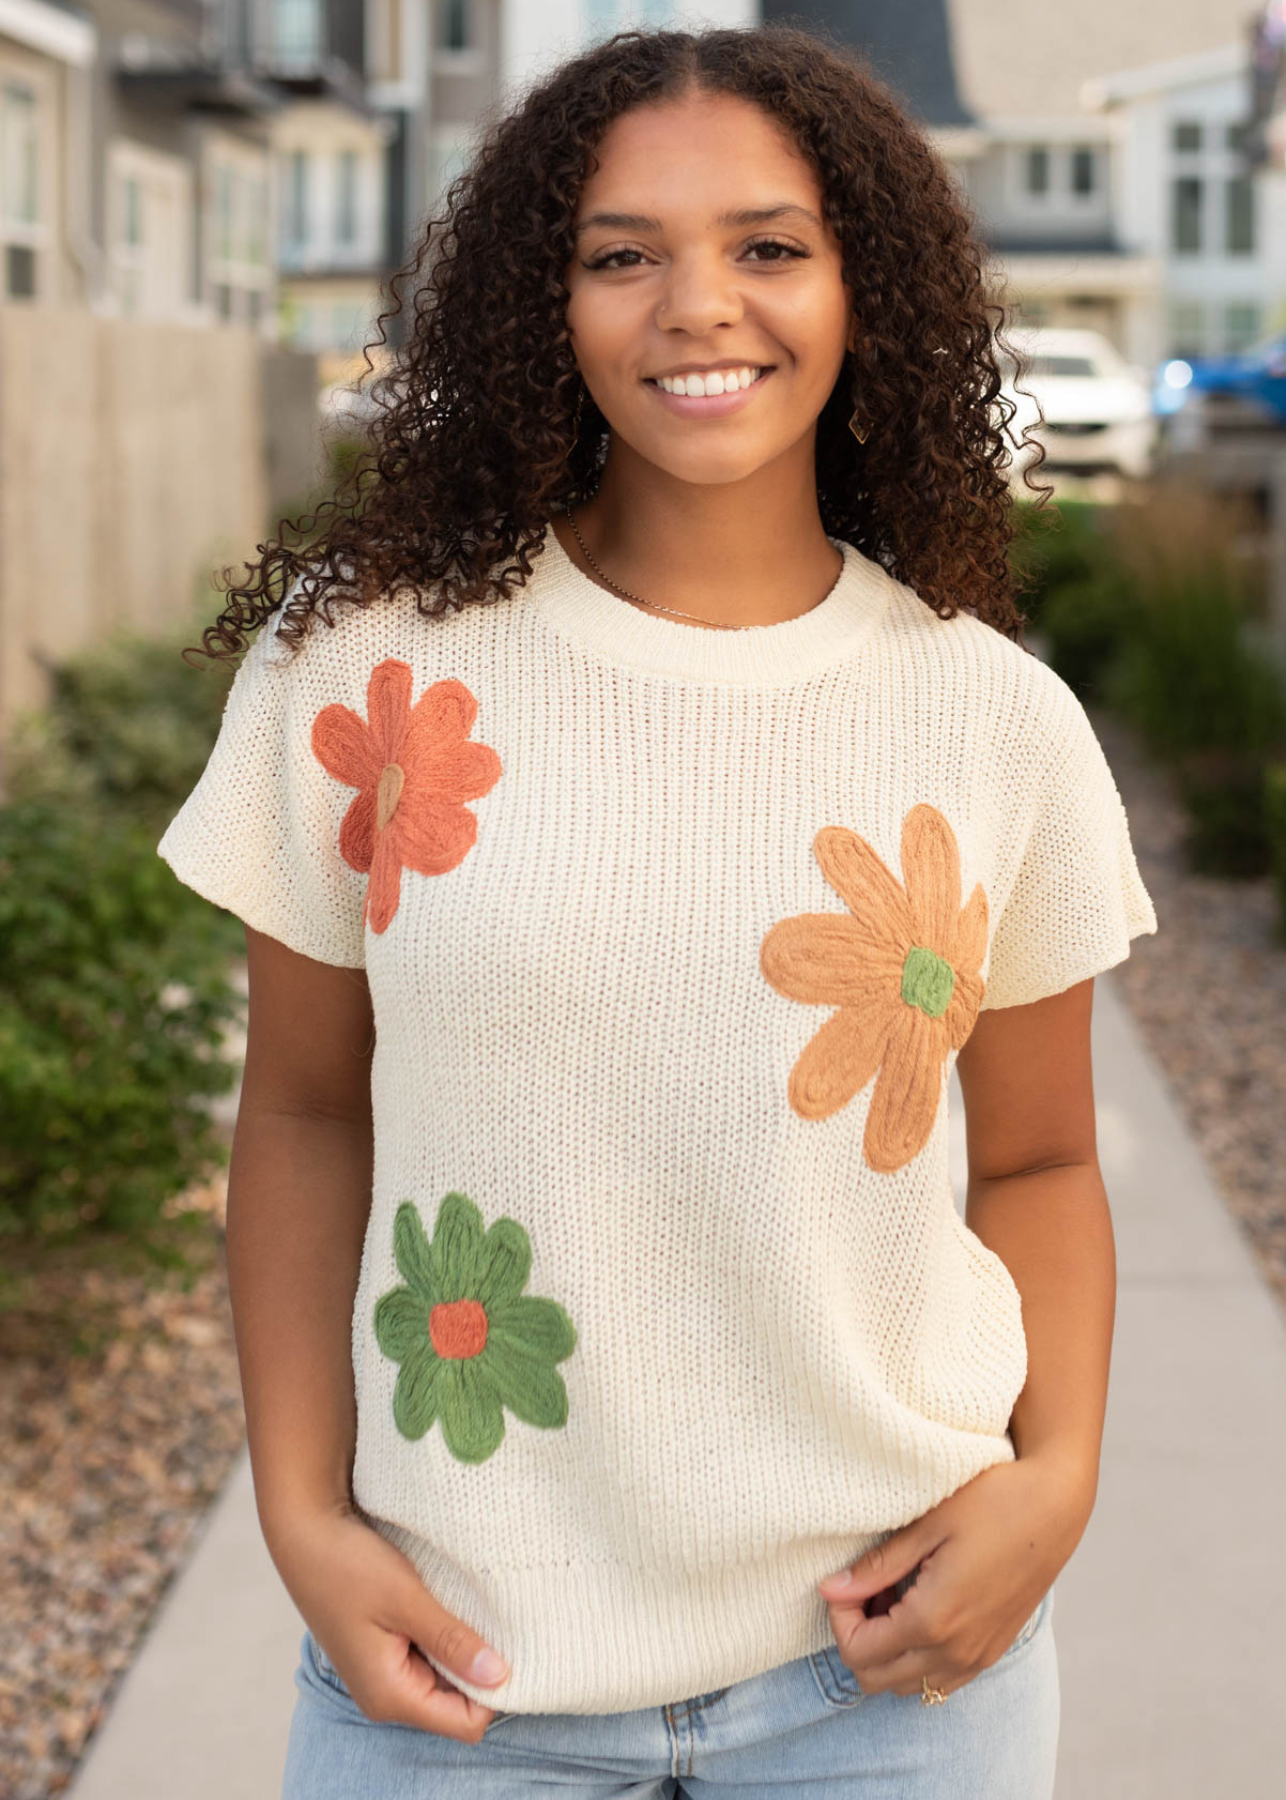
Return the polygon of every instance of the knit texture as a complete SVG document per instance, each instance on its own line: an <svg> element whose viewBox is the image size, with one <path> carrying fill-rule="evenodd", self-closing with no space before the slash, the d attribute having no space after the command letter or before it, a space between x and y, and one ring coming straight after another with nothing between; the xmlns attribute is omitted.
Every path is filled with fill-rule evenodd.
<svg viewBox="0 0 1286 1800"><path fill-rule="evenodd" d="M183 882L309 958L366 969L375 1013L373 1194L350 1333L358 1417L353 1490L363 1515L409 1558L434 1596L509 1660L510 1677L490 1690L449 1674L462 1691L500 1710L596 1713L659 1705L747 1678L834 1641L817 1582L1015 1451L1007 1426L1027 1370L1020 1295L1003 1262L966 1227L948 1172L949 1070L981 1007L1027 1004L1114 966L1155 923L1113 777L1079 701L1049 667L967 613L948 621L849 544L836 587L799 618L739 633L643 612L582 574L550 532L520 593L424 619L408 600L319 618L296 656L266 628L240 668L207 769L158 847Z"/></svg>

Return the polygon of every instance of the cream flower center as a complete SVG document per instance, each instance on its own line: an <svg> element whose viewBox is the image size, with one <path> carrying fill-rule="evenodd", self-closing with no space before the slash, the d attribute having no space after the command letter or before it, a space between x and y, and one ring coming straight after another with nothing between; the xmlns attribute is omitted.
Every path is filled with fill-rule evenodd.
<svg viewBox="0 0 1286 1800"><path fill-rule="evenodd" d="M395 813L404 787L405 775L403 768L395 763L388 763L381 771L377 793L376 829L383 832Z"/></svg>

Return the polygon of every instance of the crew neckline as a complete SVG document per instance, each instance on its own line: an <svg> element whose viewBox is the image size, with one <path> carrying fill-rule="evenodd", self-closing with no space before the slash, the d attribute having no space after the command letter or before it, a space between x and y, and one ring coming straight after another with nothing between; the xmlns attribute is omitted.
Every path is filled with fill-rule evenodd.
<svg viewBox="0 0 1286 1800"><path fill-rule="evenodd" d="M809 611L787 620L742 630L714 629L647 612L611 592L581 570L565 550L550 522L526 586L538 616L554 629L618 664L635 670L743 685L775 685L790 682L853 655L865 642L888 607L893 581L883 567L846 541L826 535L843 557L843 567L831 591Z"/></svg>

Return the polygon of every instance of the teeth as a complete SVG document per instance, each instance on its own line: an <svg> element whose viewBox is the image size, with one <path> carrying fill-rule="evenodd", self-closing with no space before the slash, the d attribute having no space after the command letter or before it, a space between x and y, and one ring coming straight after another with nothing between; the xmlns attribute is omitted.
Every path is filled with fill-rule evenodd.
<svg viewBox="0 0 1286 1800"><path fill-rule="evenodd" d="M700 396L718 394L750 386L762 373L762 368L743 366L737 370L713 371L704 376L694 373L683 376L657 378L658 384L666 391L677 395Z"/></svg>

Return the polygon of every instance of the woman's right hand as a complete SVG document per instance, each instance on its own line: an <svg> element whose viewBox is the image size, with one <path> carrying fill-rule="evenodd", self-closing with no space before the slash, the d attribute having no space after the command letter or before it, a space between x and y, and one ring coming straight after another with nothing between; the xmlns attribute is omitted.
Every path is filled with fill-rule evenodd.
<svg viewBox="0 0 1286 1800"><path fill-rule="evenodd" d="M476 1655L490 1648L470 1627L439 1605L410 1561L350 1507L298 1513L264 1533L272 1559L300 1613L336 1668L358 1707L371 1721L403 1723L466 1742L477 1742L497 1712L464 1694L434 1668L421 1649L478 1685L495 1684L509 1676L508 1667L486 1676L472 1667Z"/></svg>

